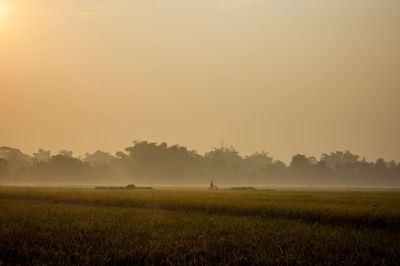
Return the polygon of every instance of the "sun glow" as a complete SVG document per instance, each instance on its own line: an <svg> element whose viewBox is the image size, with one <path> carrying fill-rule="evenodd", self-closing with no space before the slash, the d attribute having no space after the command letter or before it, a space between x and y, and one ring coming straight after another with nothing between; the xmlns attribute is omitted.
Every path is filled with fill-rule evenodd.
<svg viewBox="0 0 400 266"><path fill-rule="evenodd" d="M5 18L7 6L6 2L4 0L0 0L0 25L4 23L3 22L5 21Z"/></svg>

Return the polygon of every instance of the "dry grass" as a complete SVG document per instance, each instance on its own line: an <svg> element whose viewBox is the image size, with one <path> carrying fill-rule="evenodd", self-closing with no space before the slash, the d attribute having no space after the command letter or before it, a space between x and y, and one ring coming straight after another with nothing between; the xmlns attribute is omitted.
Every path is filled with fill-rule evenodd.
<svg viewBox="0 0 400 266"><path fill-rule="evenodd" d="M400 260L400 229L400 193L393 192L286 191L282 192L178 191L96 191L89 189L43 188L21 188L1 187L0 195L0 260L7 264L131 264L135 263L148 264L312 264L398 264Z"/></svg>

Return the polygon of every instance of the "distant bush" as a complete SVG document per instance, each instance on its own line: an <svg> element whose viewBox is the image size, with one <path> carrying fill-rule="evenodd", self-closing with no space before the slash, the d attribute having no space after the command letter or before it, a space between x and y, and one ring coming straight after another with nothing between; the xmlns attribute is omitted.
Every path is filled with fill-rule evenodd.
<svg viewBox="0 0 400 266"><path fill-rule="evenodd" d="M127 190L144 189L154 189L151 187L139 187L133 184L130 184L126 186L99 186L94 188L97 190Z"/></svg>

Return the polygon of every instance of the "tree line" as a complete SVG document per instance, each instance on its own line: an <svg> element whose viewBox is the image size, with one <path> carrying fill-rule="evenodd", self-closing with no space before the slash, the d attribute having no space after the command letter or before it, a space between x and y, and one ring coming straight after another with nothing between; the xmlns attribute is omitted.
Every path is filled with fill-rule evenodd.
<svg viewBox="0 0 400 266"><path fill-rule="evenodd" d="M301 154L297 154L292 157L291 162L287 164L270 156L265 152L257 152L247 156L241 156L235 148L223 146L214 148L208 152L202 154L179 145L169 146L165 143L159 143L144 141L134 141L132 145L114 155L101 151L97 151L91 154L87 153L84 157L74 157L72 151L62 150L54 156L48 151L41 149L29 156L16 149L8 147L0 147L0 183L5 184L117 184L128 183L158 185L206 185L212 180L219 185L251 185L278 186L282 185L297 186L400 186L400 163L393 161L389 162L379 158L376 162L369 162L348 151L339 151L322 154L319 159Z"/></svg>

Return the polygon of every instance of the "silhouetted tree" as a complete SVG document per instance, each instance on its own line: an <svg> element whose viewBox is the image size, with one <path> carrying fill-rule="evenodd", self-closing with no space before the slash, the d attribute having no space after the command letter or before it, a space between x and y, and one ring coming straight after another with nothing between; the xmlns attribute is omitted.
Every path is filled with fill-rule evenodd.
<svg viewBox="0 0 400 266"><path fill-rule="evenodd" d="M347 164L351 164L356 162L359 160L359 156L355 155L348 151L343 152L341 151L336 151L335 153L325 154L325 153L321 155L321 161L325 161L328 166L332 167L336 167L339 165Z"/></svg>
<svg viewBox="0 0 400 266"><path fill-rule="evenodd" d="M140 141L134 141L131 146L113 156L106 152L98 151L92 154L87 153L83 159L74 157L72 151L64 150L52 157L49 151L41 149L29 156L16 149L8 147L0 147L0 174L2 182L17 183L51 183L56 184L67 183L71 184L86 183L135 183L142 184L146 183L169 184L207 184L211 178L221 184L286 185L326 185L383 186L400 185L400 164L393 161L387 162L381 158L372 163L348 151L338 151L328 154L322 154L320 160L300 154L295 155L288 166L282 162L274 159L265 152L254 153L248 156L241 156L237 150L232 147L221 146L201 155L180 145L169 146L165 143L158 144L154 142Z"/></svg>
<svg viewBox="0 0 400 266"><path fill-rule="evenodd" d="M109 153L100 151L99 150L92 154L86 153L85 156L84 161L89 163L90 165L94 167L99 166L105 166L109 164L114 157Z"/></svg>
<svg viewBox="0 0 400 266"><path fill-rule="evenodd" d="M64 150L60 150L59 152L59 156L60 155L64 157L71 157L72 159L73 155L73 151L62 149Z"/></svg>
<svg viewBox="0 0 400 266"><path fill-rule="evenodd" d="M236 150L232 147L223 147L218 148L213 148L213 150L207 153L205 153L204 157L206 165L205 166L209 173L209 176L213 176L219 183L228 182L230 181L234 183L239 182L238 178L239 172L243 159Z"/></svg>
<svg viewBox="0 0 400 266"><path fill-rule="evenodd" d="M26 168L30 166L32 162L31 157L21 152L20 150L8 147L0 147L0 157L1 159L5 159L7 161L8 167L9 172L15 172L20 170L21 169Z"/></svg>
<svg viewBox="0 0 400 266"><path fill-rule="evenodd" d="M8 172L8 164L7 160L3 159L0 159L0 177L4 177L3 178L7 176Z"/></svg>
<svg viewBox="0 0 400 266"><path fill-rule="evenodd" d="M157 144L158 143L143 141L134 141L133 146L126 148L127 156L119 154L127 167L124 168L131 172L134 179L143 182L150 179L160 181L166 183L170 180L185 182L193 181L192 179L199 176L202 171L200 164L201 157L194 151L190 151L185 147L177 145L169 146L165 143Z"/></svg>
<svg viewBox="0 0 400 266"><path fill-rule="evenodd" d="M38 152L32 154L34 155L32 156L34 161L38 162L43 161L48 161L51 157L51 152L49 151L44 150L40 148L39 150L38 148Z"/></svg>

